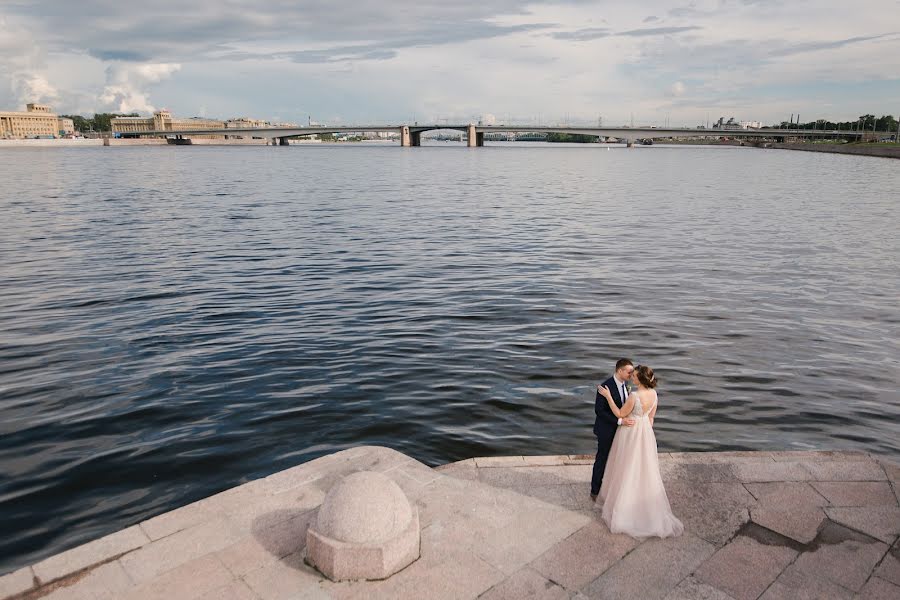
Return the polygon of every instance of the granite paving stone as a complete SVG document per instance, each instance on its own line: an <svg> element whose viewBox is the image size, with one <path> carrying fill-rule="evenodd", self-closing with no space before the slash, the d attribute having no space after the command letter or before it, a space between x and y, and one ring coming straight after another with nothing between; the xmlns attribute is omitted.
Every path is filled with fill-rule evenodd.
<svg viewBox="0 0 900 600"><path fill-rule="evenodd" d="M783 508L803 505L814 506L828 506L828 500L818 492L808 482L768 482L764 483L747 483L743 485L757 499L761 507Z"/></svg>
<svg viewBox="0 0 900 600"><path fill-rule="evenodd" d="M795 550L782 546L762 544L754 539L739 535L727 545L719 550L696 571L695 578L725 592L738 600L755 600L770 586L798 554Z"/></svg>
<svg viewBox="0 0 900 600"><path fill-rule="evenodd" d="M330 597L320 585L323 576L304 563L302 555L298 553L267 564L244 575L242 579L252 591L262 600L325 600Z"/></svg>
<svg viewBox="0 0 900 600"><path fill-rule="evenodd" d="M191 561L186 562L154 579L145 582L117 597L118 600L193 600L214 590L226 586L232 582L232 576L214 556L206 555Z"/></svg>
<svg viewBox="0 0 900 600"><path fill-rule="evenodd" d="M858 595L859 600L897 600L900 596L900 588L885 580L878 577L872 577L865 585Z"/></svg>
<svg viewBox="0 0 900 600"><path fill-rule="evenodd" d="M304 549L307 530L316 513L308 512L289 520L263 528L215 553L218 558L232 574L239 577L251 571Z"/></svg>
<svg viewBox="0 0 900 600"><path fill-rule="evenodd" d="M563 466L567 464L569 460L567 455L551 455L547 456L523 456L522 459L526 466Z"/></svg>
<svg viewBox="0 0 900 600"><path fill-rule="evenodd" d="M592 465L595 461L595 455L591 454L576 454L572 455L568 455L567 464L571 464Z"/></svg>
<svg viewBox="0 0 900 600"><path fill-rule="evenodd" d="M674 515L681 520L687 531L717 546L721 546L728 542L750 519L749 509L738 507L720 506L713 503L708 505L680 503L671 504Z"/></svg>
<svg viewBox="0 0 900 600"><path fill-rule="evenodd" d="M199 597L198 600L260 600L259 596L253 592L243 580L236 580L222 587L213 590Z"/></svg>
<svg viewBox="0 0 900 600"><path fill-rule="evenodd" d="M792 568L811 578L821 578L856 592L862 587L887 552L888 545L835 523L826 522L816 541L814 550L803 552L794 562Z"/></svg>
<svg viewBox="0 0 900 600"><path fill-rule="evenodd" d="M836 461L820 462L812 461L803 463L804 468L808 470L816 481L882 481L887 479L884 469L877 462L857 461Z"/></svg>
<svg viewBox="0 0 900 600"><path fill-rule="evenodd" d="M899 472L894 464L862 454L836 452L794 452L660 453L660 465L673 510L687 526L680 538L638 540L610 533L600 518L600 506L587 496L594 455L488 457L469 459L434 469L389 448L365 446L341 451L220 493L44 561L31 568L56 580L28 593L53 600L263 600L283 598L394 599L489 598L651 598L727 600L762 593L766 599L842 598L857 592L874 597L893 592L900 577L897 548L900 523L895 485ZM373 469L394 480L418 508L421 526L421 558L385 581L332 582L304 562L305 532L328 490L348 474ZM23 568L0 578L0 600L32 584L31 570ZM786 557L799 552L792 564L778 572Z"/></svg>
<svg viewBox="0 0 900 600"><path fill-rule="evenodd" d="M898 540L883 559L880 565L879 564L874 574L896 585L900 586L900 540Z"/></svg>
<svg viewBox="0 0 900 600"><path fill-rule="evenodd" d="M478 468L491 467L521 467L526 466L522 456L498 456L496 457L480 457L474 459L475 463Z"/></svg>
<svg viewBox="0 0 900 600"><path fill-rule="evenodd" d="M608 599L639 598L646 600L665 597L701 564L714 553L716 547L686 532L681 537L646 540L582 590L582 593L592 599Z"/></svg>
<svg viewBox="0 0 900 600"><path fill-rule="evenodd" d="M590 482L592 468L584 466L557 466L553 467L539 466L533 467L503 468L502 467L479 469L479 480L489 485L501 487L513 487L568 484L583 481Z"/></svg>
<svg viewBox="0 0 900 600"><path fill-rule="evenodd" d="M208 501L199 501L157 516L138 524L150 540L154 541L195 525L218 518L219 515Z"/></svg>
<svg viewBox="0 0 900 600"><path fill-rule="evenodd" d="M508 578L505 574L495 569L478 557L467 553L435 564L416 562L403 571L382 582L375 582L364 598L374 600L394 600L400 598L416 599L426 597L430 600L464 600L477 598L483 593Z"/></svg>
<svg viewBox="0 0 900 600"><path fill-rule="evenodd" d="M34 586L34 574L31 567L24 567L6 575L0 577L0 599L6 598L26 591L30 589Z"/></svg>
<svg viewBox="0 0 900 600"><path fill-rule="evenodd" d="M889 480L893 482L900 482L900 464L882 459L879 462L884 470Z"/></svg>
<svg viewBox="0 0 900 600"><path fill-rule="evenodd" d="M694 452L676 452L667 454L665 460L669 460L686 464L704 464L727 463L756 462L769 463L773 462L773 458L772 453L762 451L758 452L738 452L692 453ZM662 455L659 459L663 460Z"/></svg>
<svg viewBox="0 0 900 600"><path fill-rule="evenodd" d="M757 505L757 501L741 483L692 482L677 480L667 483L667 491L674 514L683 522L688 531L716 545L722 545L732 538L737 531L750 520L747 508Z"/></svg>
<svg viewBox="0 0 900 600"><path fill-rule="evenodd" d="M568 537L554 545L531 563L530 567L547 578L560 584L572 592L579 590L598 577L635 547L638 541L628 536L610 533L602 522L592 521Z"/></svg>
<svg viewBox="0 0 900 600"><path fill-rule="evenodd" d="M735 482L739 481L735 473L735 466L731 463L683 463L674 461L659 462L661 476L666 484L673 480L684 480L701 483L706 482Z"/></svg>
<svg viewBox="0 0 900 600"><path fill-rule="evenodd" d="M248 503L240 508L231 508L222 511L222 516L234 524L239 525L244 529L258 528L276 524L317 508L324 499L325 493L313 485L296 487L281 493L254 497L246 499Z"/></svg>
<svg viewBox="0 0 900 600"><path fill-rule="evenodd" d="M826 508L825 511L829 518L850 528L867 534L888 544L892 544L900 534L900 507L888 506L879 506L875 507L843 508Z"/></svg>
<svg viewBox="0 0 900 600"><path fill-rule="evenodd" d="M519 486L507 488L520 494L527 496L561 507L572 510L576 510L580 507L580 503L573 493L570 485L544 485L540 486Z"/></svg>
<svg viewBox="0 0 900 600"><path fill-rule="evenodd" d="M63 581L67 585L62 585L43 599L47 600L114 600L128 594L134 587L134 583L127 574L119 561L112 561L92 569L83 576L77 578L73 581Z"/></svg>
<svg viewBox="0 0 900 600"><path fill-rule="evenodd" d="M158 576L196 558L214 553L241 539L242 533L227 520L222 519L198 525L149 544L122 557L122 564L129 575L136 583L151 581Z"/></svg>
<svg viewBox="0 0 900 600"><path fill-rule="evenodd" d="M473 480L477 480L478 478L479 469L474 466L463 466L459 467L454 467L443 469L439 469L438 472L443 475L460 479Z"/></svg>
<svg viewBox="0 0 900 600"><path fill-rule="evenodd" d="M40 562L33 566L35 575L39 578L42 584L46 584L55 580L97 564L104 562L150 543L149 539L140 527L134 526L128 528L56 555Z"/></svg>
<svg viewBox="0 0 900 600"><path fill-rule="evenodd" d="M795 462L799 461L806 462L812 461L821 462L829 462L837 460L842 461L869 461L874 460L872 456L866 452L847 450L828 451L820 450L814 450L810 451L787 451L771 452L773 460L781 462Z"/></svg>
<svg viewBox="0 0 900 600"><path fill-rule="evenodd" d="M666 596L664 600L735 600L732 596L699 580L692 576L682 581L679 585Z"/></svg>
<svg viewBox="0 0 900 600"><path fill-rule="evenodd" d="M831 506L838 507L885 506L898 506L897 500L889 482L885 481L876 482L810 482L811 486L820 494L827 499Z"/></svg>
<svg viewBox="0 0 900 600"><path fill-rule="evenodd" d="M734 482L696 482L680 480L676 480L666 483L667 494L672 503L706 505L712 504L726 508L749 508L757 505L758 501L747 489L743 484Z"/></svg>
<svg viewBox="0 0 900 600"><path fill-rule="evenodd" d="M807 505L799 505L792 508L773 508L769 507L752 509L750 513L752 521L763 527L769 529L803 544L807 544L813 541L826 518L825 513L821 508Z"/></svg>
<svg viewBox="0 0 900 600"><path fill-rule="evenodd" d="M783 462L772 461L772 463L750 462L731 464L737 479L746 483L759 482L807 481L814 478L807 466L817 463Z"/></svg>
<svg viewBox="0 0 900 600"><path fill-rule="evenodd" d="M477 468L474 458L470 458L435 466L434 470L439 472L443 471L447 469L458 468Z"/></svg>
<svg viewBox="0 0 900 600"><path fill-rule="evenodd" d="M532 569L523 568L479 596L479 600L524 600L528 599L539 600L569 600L569 593L557 584L543 577Z"/></svg>
<svg viewBox="0 0 900 600"><path fill-rule="evenodd" d="M844 600L848 600L854 596L853 592L835 583L824 578L805 574L799 569L791 564L765 592L761 597L761 600Z"/></svg>
<svg viewBox="0 0 900 600"><path fill-rule="evenodd" d="M528 513L517 517L506 525L488 532L473 532L476 542L475 547L478 555L494 567L508 574L515 572L544 553L549 548L557 542L567 537L591 521L590 518L575 512L560 509L552 510L541 510L533 507Z"/></svg>

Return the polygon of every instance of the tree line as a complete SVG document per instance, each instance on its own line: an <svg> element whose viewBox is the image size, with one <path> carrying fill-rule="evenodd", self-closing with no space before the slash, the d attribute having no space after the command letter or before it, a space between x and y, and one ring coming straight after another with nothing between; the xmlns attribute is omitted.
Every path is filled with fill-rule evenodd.
<svg viewBox="0 0 900 600"><path fill-rule="evenodd" d="M789 121L782 121L778 127L785 128L807 130L820 129L848 131L847 130L855 131L859 130L871 132L874 126L875 130L881 132L896 132L898 127L898 120L891 115L884 115L877 118L871 114L862 115L855 121L834 122L826 119L820 119L804 123L792 123Z"/></svg>
<svg viewBox="0 0 900 600"><path fill-rule="evenodd" d="M116 117L136 117L141 116L137 113L96 113L91 117L86 117L79 115L58 115L62 118L68 118L73 121L75 130L82 133L95 132L111 132L111 120Z"/></svg>

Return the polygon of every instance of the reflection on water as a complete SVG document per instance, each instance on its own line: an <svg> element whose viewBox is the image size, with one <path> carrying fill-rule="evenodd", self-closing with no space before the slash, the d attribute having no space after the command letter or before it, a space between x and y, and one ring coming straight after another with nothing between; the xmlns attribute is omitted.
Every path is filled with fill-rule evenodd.
<svg viewBox="0 0 900 600"><path fill-rule="evenodd" d="M856 448L889 455L900 452L897 236L896 163L883 159L732 148L615 148L508 144L480 149L347 146L22 149L1 151L8 176L0 195L4 227L0 245L0 523L0 573L234 485L358 443L388 445L433 465L475 455L592 452L592 391L622 355L650 364L661 378L658 436L661 450Z"/></svg>

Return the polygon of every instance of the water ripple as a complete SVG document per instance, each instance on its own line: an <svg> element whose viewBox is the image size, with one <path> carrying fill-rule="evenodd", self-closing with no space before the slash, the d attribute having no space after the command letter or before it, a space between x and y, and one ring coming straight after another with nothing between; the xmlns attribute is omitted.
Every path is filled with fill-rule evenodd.
<svg viewBox="0 0 900 600"><path fill-rule="evenodd" d="M386 444L433 465L475 455L580 453L592 450L593 389L623 354L654 366L662 382L657 430L661 450L853 448L893 455L900 453L898 248L895 162L860 157L774 151L660 147L610 152L591 146L501 146L472 151L446 146L405 152L382 146L255 148L142 148L0 151L8 173L0 198L5 223L0 248L0 573L243 482L355 444Z"/></svg>

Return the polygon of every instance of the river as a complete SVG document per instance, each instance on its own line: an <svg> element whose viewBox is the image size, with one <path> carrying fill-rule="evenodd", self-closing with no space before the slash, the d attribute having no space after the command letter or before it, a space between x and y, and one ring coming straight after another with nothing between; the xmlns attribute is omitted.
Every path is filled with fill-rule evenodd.
<svg viewBox="0 0 900 600"><path fill-rule="evenodd" d="M657 432L660 451L746 449L855 449L900 456L900 289L896 160L734 147L640 147L498 143L475 149L447 143L413 149L384 144L303 145L284 147L1 148L0 333L0 574L222 490L355 444L387 445L433 465L477 455L593 453L593 390L622 355L654 367L661 382Z"/></svg>

